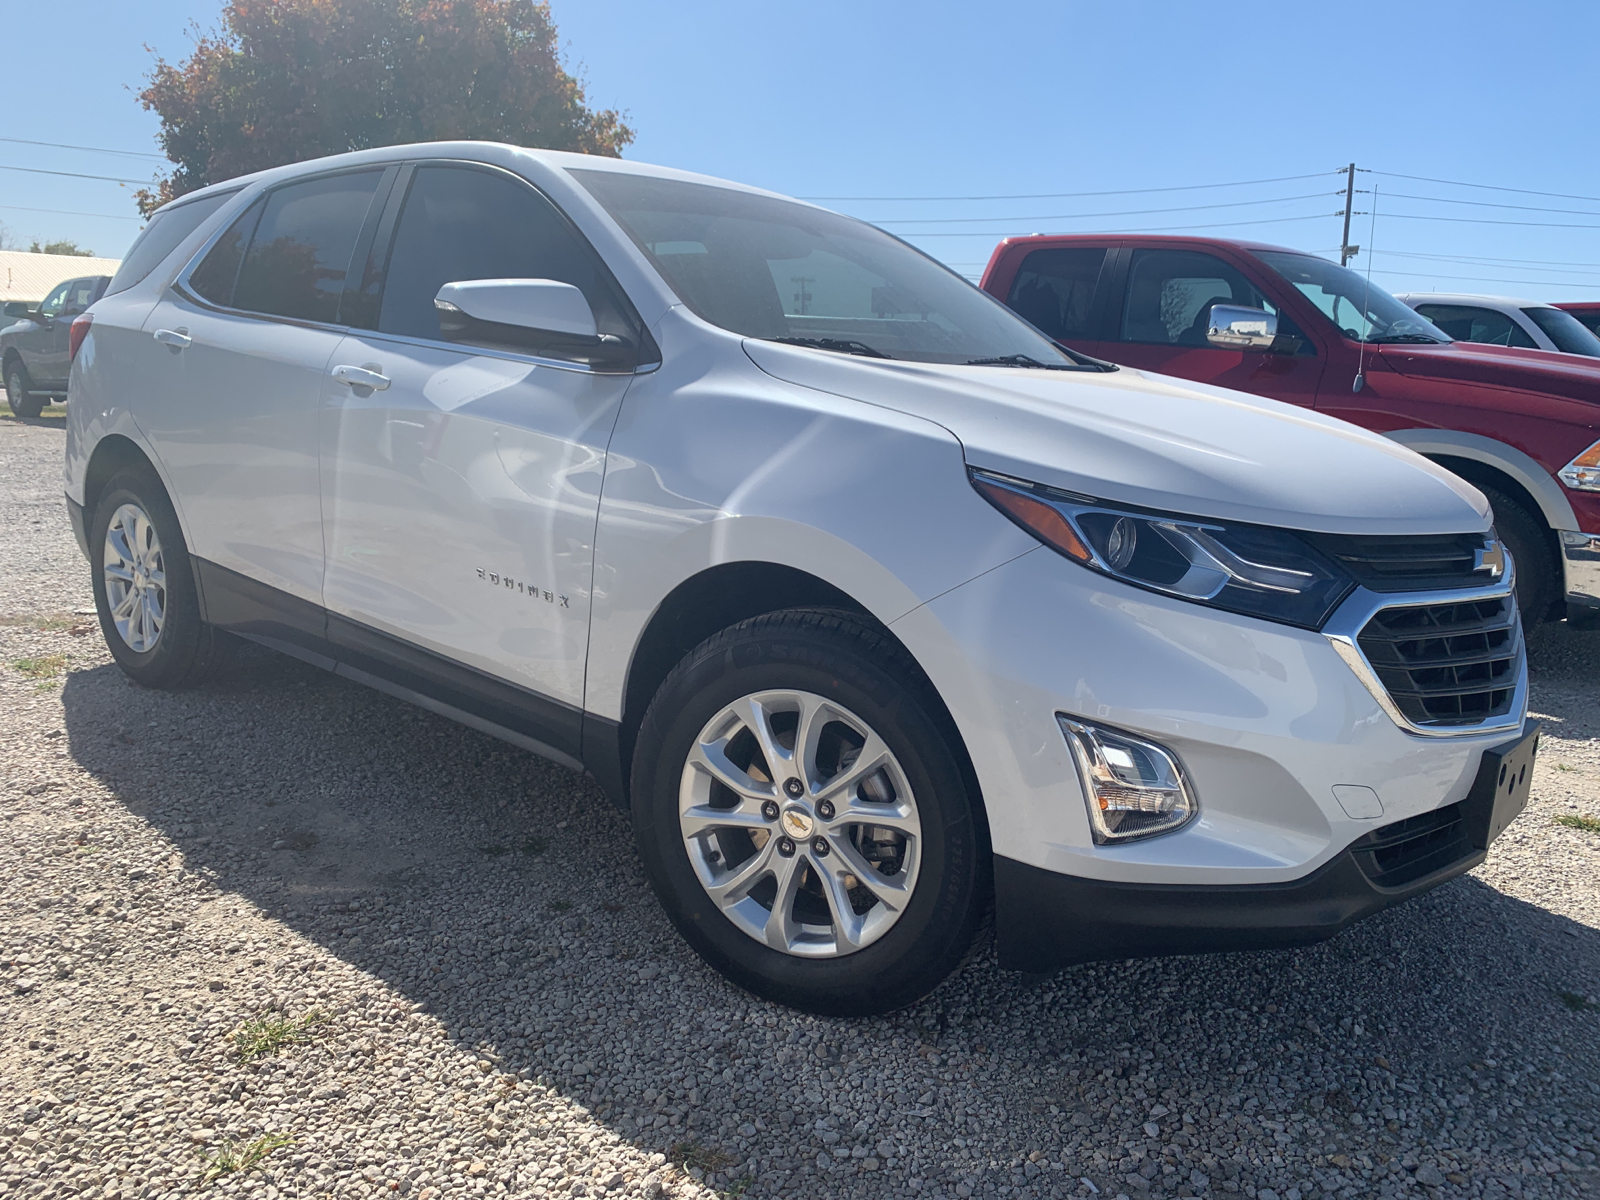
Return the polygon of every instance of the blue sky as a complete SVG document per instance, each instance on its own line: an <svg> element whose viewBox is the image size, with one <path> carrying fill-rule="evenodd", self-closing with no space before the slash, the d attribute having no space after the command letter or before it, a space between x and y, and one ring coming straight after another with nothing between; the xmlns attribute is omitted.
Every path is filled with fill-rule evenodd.
<svg viewBox="0 0 1600 1200"><path fill-rule="evenodd" d="M1002 0L981 4L812 1L806 4L552 0L570 63L586 79L591 104L625 109L639 136L628 157L680 166L813 198L883 224L975 276L998 238L1008 233L1174 229L1268 241L1325 253L1339 246L1343 164L1358 162L1358 188L1378 188L1376 230L1357 215L1351 241L1375 245L1374 278L1392 290L1476 290L1546 299L1600 299L1600 147L1594 62L1600 39L1600 6L1591 2L1510 6L1466 0L1451 4L1044 3ZM190 22L215 26L221 0L78 0L65 27L60 6L7 4L6 137L150 153L157 122L133 100L151 61L146 43L173 60L187 53ZM0 169L0 218L15 239L70 237L104 254L121 254L137 231L129 186ZM0 165L145 179L158 161L2 142ZM14 53L27 46L70 46L70 55ZM1355 206L1370 213L1370 189Z"/></svg>

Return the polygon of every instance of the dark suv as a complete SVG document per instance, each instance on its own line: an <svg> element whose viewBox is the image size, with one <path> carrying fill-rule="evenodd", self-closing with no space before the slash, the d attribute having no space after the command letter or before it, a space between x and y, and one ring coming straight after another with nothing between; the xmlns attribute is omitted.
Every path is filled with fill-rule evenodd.
<svg viewBox="0 0 1600 1200"><path fill-rule="evenodd" d="M9 409L18 417L37 417L48 402L65 399L71 356L70 333L73 321L103 295L111 278L107 276L91 276L68 279L57 285L36 308L30 306L21 320L0 329L0 362Z"/></svg>

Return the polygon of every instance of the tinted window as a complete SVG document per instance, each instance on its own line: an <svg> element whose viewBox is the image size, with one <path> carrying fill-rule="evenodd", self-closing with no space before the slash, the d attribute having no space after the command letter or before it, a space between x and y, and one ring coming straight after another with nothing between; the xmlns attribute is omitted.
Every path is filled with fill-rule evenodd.
<svg viewBox="0 0 1600 1200"><path fill-rule="evenodd" d="M60 315L64 309L69 291L75 281L69 280L60 284L50 292L40 306L40 315L47 317L54 317Z"/></svg>
<svg viewBox="0 0 1600 1200"><path fill-rule="evenodd" d="M143 280L191 233L237 192L226 192L158 211L140 234L121 263L106 290L105 295L114 294L131 287Z"/></svg>
<svg viewBox="0 0 1600 1200"><path fill-rule="evenodd" d="M1534 306L1522 309L1523 313L1539 327L1561 352L1600 357L1600 340L1571 314L1551 306Z"/></svg>
<svg viewBox="0 0 1600 1200"><path fill-rule="evenodd" d="M76 315L85 311L95 300L95 292L101 277L88 277L70 282L61 315L67 316Z"/></svg>
<svg viewBox="0 0 1600 1200"><path fill-rule="evenodd" d="M595 196L688 307L706 321L746 337L789 341L844 352L929 362L958 363L1022 356L1063 368L1073 361L999 302L904 243L865 223L804 204L729 188L615 171L576 170L569 172Z"/></svg>
<svg viewBox="0 0 1600 1200"><path fill-rule="evenodd" d="M1600 337L1600 310L1585 310L1571 313L1574 319Z"/></svg>
<svg viewBox="0 0 1600 1200"><path fill-rule="evenodd" d="M1013 284L1007 303L1015 311L1051 338L1062 341L1096 339L1099 333L1090 326L1091 308L1096 286L1107 251L1103 248L1084 248L1074 247L1034 251L1027 256Z"/></svg>
<svg viewBox="0 0 1600 1200"><path fill-rule="evenodd" d="M264 200L258 199L240 217L236 219L215 243L200 264L189 274L189 288L202 298L222 306L231 306L235 285L244 253L264 206Z"/></svg>
<svg viewBox="0 0 1600 1200"><path fill-rule="evenodd" d="M1416 311L1454 339L1471 342L1523 348L1537 348L1537 344L1529 334L1508 315L1494 310L1473 306L1424 303L1415 305Z"/></svg>
<svg viewBox="0 0 1600 1200"><path fill-rule="evenodd" d="M386 273L378 324L381 332L431 339L442 337L434 298L444 283L503 278L550 279L571 284L583 291L595 313L599 331L631 340L638 335L599 259L552 204L530 185L502 174L468 168L420 166L414 174L396 230Z"/></svg>
<svg viewBox="0 0 1600 1200"><path fill-rule="evenodd" d="M1300 338L1300 353L1314 353L1314 348L1291 321L1235 267L1212 255L1191 250L1135 250L1129 272L1119 341L1209 348L1207 333L1212 305L1222 303L1260 309L1279 317L1279 336Z"/></svg>
<svg viewBox="0 0 1600 1200"><path fill-rule="evenodd" d="M282 187L269 194L240 269L232 306L255 312L329 323L336 321L351 256L382 170L318 178Z"/></svg>

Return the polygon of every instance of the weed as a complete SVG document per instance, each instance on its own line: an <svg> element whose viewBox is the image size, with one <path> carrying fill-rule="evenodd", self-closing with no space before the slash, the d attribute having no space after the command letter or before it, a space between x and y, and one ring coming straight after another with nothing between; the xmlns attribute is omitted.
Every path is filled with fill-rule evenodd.
<svg viewBox="0 0 1600 1200"><path fill-rule="evenodd" d="M207 1159L207 1166L202 1178L202 1186L207 1185L226 1175L244 1173L254 1168L275 1150L292 1144L295 1139L291 1133L269 1133L243 1146L227 1140L218 1151Z"/></svg>
<svg viewBox="0 0 1600 1200"><path fill-rule="evenodd" d="M549 910L553 912L560 913L570 911L574 905L571 902L563 900L551 900L548 905Z"/></svg>
<svg viewBox="0 0 1600 1200"><path fill-rule="evenodd" d="M322 1012L314 1010L296 1019L291 1019L281 1013L268 1013L244 1022L240 1027L226 1037L233 1043L241 1064L274 1055L286 1046L308 1040L309 1033L316 1026L326 1023L328 1019Z"/></svg>
<svg viewBox="0 0 1600 1200"><path fill-rule="evenodd" d="M548 839L537 837L529 837L519 847L520 852L526 855L538 855L548 848Z"/></svg>
<svg viewBox="0 0 1600 1200"><path fill-rule="evenodd" d="M739 1200L754 1183L754 1177L749 1174L745 1174L728 1189L721 1193L725 1200Z"/></svg>
<svg viewBox="0 0 1600 1200"><path fill-rule="evenodd" d="M1592 1003L1583 994L1563 989L1556 992L1559 998L1568 1009L1574 1012L1581 1012L1600 1007Z"/></svg>
<svg viewBox="0 0 1600 1200"><path fill-rule="evenodd" d="M479 848L481 853L489 857L498 857L508 853L508 847L501 845L487 845Z"/></svg>
<svg viewBox="0 0 1600 1200"><path fill-rule="evenodd" d="M1571 772L1576 769L1566 763L1557 763L1553 765L1555 770L1562 772Z"/></svg>
<svg viewBox="0 0 1600 1200"><path fill-rule="evenodd" d="M25 677L39 681L56 679L64 670L67 659L63 653L16 660L10 665Z"/></svg>
<svg viewBox="0 0 1600 1200"><path fill-rule="evenodd" d="M1600 818L1586 815L1564 814L1556 817L1555 822L1560 825L1586 832L1600 834Z"/></svg>
<svg viewBox="0 0 1600 1200"><path fill-rule="evenodd" d="M687 1141L674 1144L670 1153L671 1160L680 1164L686 1169L692 1167L708 1172L715 1171L731 1165L736 1161L733 1156L717 1149L706 1147L694 1142Z"/></svg>

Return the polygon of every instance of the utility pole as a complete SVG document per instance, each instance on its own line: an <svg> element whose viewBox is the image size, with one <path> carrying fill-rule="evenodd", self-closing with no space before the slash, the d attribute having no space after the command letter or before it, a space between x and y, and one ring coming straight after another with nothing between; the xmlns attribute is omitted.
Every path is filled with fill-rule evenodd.
<svg viewBox="0 0 1600 1200"><path fill-rule="evenodd" d="M1341 247L1341 266L1346 265L1349 259L1359 253L1360 247L1351 245L1349 241L1353 202L1356 165L1352 162L1347 169L1347 179L1346 202L1343 215L1344 226Z"/></svg>

